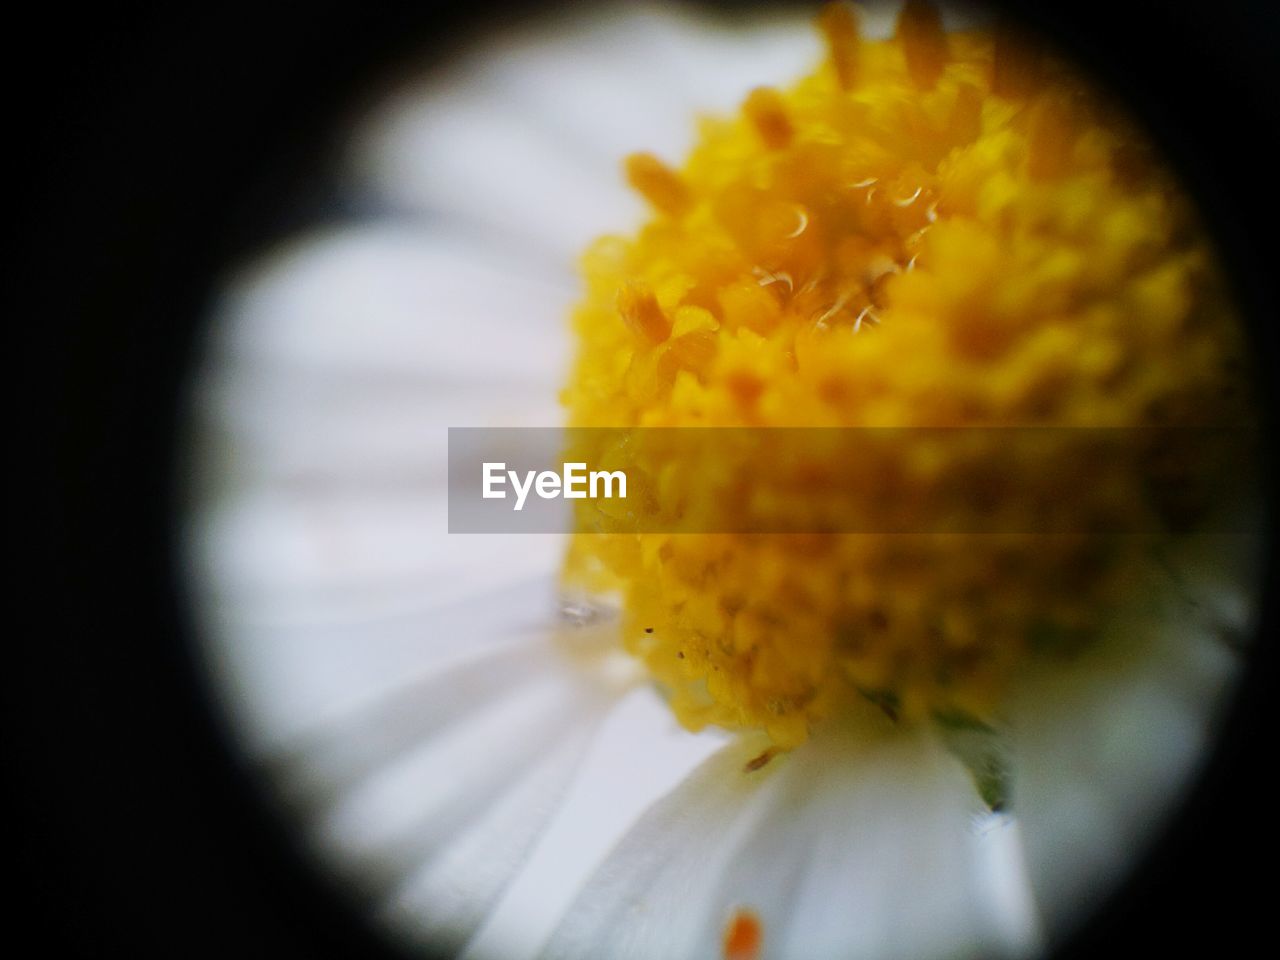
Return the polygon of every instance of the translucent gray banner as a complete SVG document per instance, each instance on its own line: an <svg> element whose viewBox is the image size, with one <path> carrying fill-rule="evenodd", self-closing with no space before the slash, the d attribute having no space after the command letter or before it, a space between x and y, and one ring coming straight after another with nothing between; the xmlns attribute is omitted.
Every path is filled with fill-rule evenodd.
<svg viewBox="0 0 1280 960"><path fill-rule="evenodd" d="M449 433L449 532L454 533L587 533L1150 534L1187 531L1250 534L1261 524L1256 431L1245 428L1193 427L1094 428L966 427L909 429L773 428L450 428Z"/></svg>

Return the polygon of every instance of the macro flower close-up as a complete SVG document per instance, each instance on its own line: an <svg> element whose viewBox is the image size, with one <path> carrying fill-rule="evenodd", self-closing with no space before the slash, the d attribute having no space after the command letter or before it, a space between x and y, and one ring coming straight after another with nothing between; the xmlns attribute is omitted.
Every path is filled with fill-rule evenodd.
<svg viewBox="0 0 1280 960"><path fill-rule="evenodd" d="M1261 422L1248 330L1198 202L1123 100L1041 35L990 11L912 2L865 7L842 3L733 11L657 4L573 8L476 33L439 62L393 74L343 124L337 156L340 190L321 219L249 253L218 284L187 413L183 568L194 607L200 661L236 755L307 854L387 940L411 956L663 960L930 960L1048 955L1109 901L1157 840L1209 759L1258 626L1264 542L1254 434ZM452 531L459 436L514 462L507 438L557 436L579 459L626 475L626 500L583 499L555 530Z"/></svg>

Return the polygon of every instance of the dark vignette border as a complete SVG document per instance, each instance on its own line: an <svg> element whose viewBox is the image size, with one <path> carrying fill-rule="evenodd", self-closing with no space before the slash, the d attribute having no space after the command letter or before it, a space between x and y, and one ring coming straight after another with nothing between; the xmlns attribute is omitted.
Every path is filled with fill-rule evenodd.
<svg viewBox="0 0 1280 960"><path fill-rule="evenodd" d="M19 348L10 354L18 494L9 500L19 578L8 646L16 653L7 756L19 853L9 874L25 892L14 913L47 956L391 957L300 851L275 812L263 804L215 718L194 651L172 520L183 502L177 432L213 279L245 255L305 225L350 213L324 206L332 180L315 158L366 89L393 63L529 6L498 1L483 5L314 3L291 9L242 3L29 10L31 24L10 34L10 90L18 102L10 153L31 167L11 182L18 209L18 256L8 287L27 302L10 313ZM1217 3L1079 0L1021 5L1020 11L1128 98L1200 197L1252 326L1261 371L1276 367L1276 278L1264 254L1276 223L1273 172L1277 81L1271 61L1280 39L1273 8L1260 0L1221 0ZM1264 851L1277 835L1262 789L1270 744L1258 736L1273 688L1274 652L1259 643L1221 745L1177 821L1117 897L1061 950L1064 958L1171 952L1195 940L1244 954L1270 920L1257 877L1275 869ZM1275 557L1272 537L1262 637L1276 634ZM1264 374L1261 385L1275 451L1275 382Z"/></svg>

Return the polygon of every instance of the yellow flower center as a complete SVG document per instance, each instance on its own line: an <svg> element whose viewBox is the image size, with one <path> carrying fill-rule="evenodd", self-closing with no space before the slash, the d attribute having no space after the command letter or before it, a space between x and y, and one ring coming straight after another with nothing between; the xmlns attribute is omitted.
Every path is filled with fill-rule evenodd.
<svg viewBox="0 0 1280 960"><path fill-rule="evenodd" d="M734 117L701 120L699 141L680 169L646 153L626 159L625 177L653 208L638 235L598 239L583 257L586 296L573 316L580 351L564 396L571 425L589 427L894 427L1018 426L1116 427L1223 422L1240 336L1207 243L1184 196L1137 131L1067 64L1000 31L946 34L932 8L908 2L889 41L862 40L850 8L831 5L818 18L828 54L815 71L787 90L754 89ZM812 726L854 698L867 698L901 719L950 713L987 720L1019 667L1038 651L1086 640L1150 552L1150 544L1135 536L886 534L598 533L598 522L575 533L564 573L568 586L620 596L626 647L645 662L684 724L763 728L783 749L803 742ZM1086 475L1065 477L1067 506L1088 512L1105 498L1110 510L1158 516L1162 508L1138 476L1112 470L1103 490ZM1013 486L1064 466L1001 444L994 432L975 439L984 469L968 481L979 499L994 479ZM622 462L651 484L650 510L681 502L701 478L649 450L649 462ZM908 504L963 454L945 445L931 463L894 471L895 489ZM754 461L724 465L761 486L797 465Z"/></svg>

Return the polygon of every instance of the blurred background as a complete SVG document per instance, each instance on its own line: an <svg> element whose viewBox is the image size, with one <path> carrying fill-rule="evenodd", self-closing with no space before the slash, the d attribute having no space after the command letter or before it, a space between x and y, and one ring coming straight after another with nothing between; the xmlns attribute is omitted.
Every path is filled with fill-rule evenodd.
<svg viewBox="0 0 1280 960"><path fill-rule="evenodd" d="M22 40L36 55L9 82L18 105L13 152L30 166L16 180L19 256L9 287L27 303L10 314L18 334L15 463L22 487L9 506L17 526L18 612L8 641L18 653L6 733L19 853L13 874L23 898L14 913L41 945L34 955L391 957L266 803L214 716L176 556L175 518L191 478L180 475L178 433L190 375L218 279L247 255L304 229L343 218L330 151L378 90L402 71L446 56L472 36L549 12L548 4L496 4L313 4L291 11L245 4L40 13ZM1263 2L1077 3L1030 4L1023 12L1130 102L1179 167L1209 216L1266 369L1276 357L1274 265L1265 258L1275 220L1276 13ZM1263 784L1270 749L1257 735L1270 693L1274 653L1259 643L1217 756L1180 818L1115 901L1066 947L1070 957L1166 950L1206 932L1224 953L1257 941L1270 927L1256 867L1277 834ZM1262 636L1274 633L1274 598L1269 590Z"/></svg>

